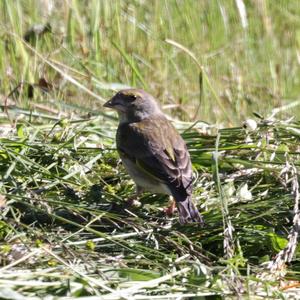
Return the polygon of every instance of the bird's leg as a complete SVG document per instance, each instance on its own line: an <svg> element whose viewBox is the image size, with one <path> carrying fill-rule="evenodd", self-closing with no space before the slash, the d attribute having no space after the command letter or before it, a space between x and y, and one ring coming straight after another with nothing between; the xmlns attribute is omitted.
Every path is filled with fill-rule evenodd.
<svg viewBox="0 0 300 300"><path fill-rule="evenodd" d="M176 210L176 203L173 197L171 195L169 198L169 206L165 208L164 209L165 214L170 217L171 216L173 215L175 210Z"/></svg>
<svg viewBox="0 0 300 300"><path fill-rule="evenodd" d="M138 200L141 193L143 193L143 189L139 186L136 185L136 192L128 199L126 203L127 203L128 206L133 207L139 207L141 206L141 202Z"/></svg>

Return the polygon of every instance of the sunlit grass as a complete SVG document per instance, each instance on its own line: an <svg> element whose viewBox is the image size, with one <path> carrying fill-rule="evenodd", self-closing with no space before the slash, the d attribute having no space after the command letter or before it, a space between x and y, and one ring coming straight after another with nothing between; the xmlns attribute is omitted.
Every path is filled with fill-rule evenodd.
<svg viewBox="0 0 300 300"><path fill-rule="evenodd" d="M53 86L51 96L53 106L65 109L65 104L78 104L81 108L100 109L99 104L92 95L86 95L85 91L72 84L63 74L66 74L79 82L86 88L103 97L111 95L111 89L118 89L118 85L142 87L157 96L163 104L171 106L166 112L188 120L199 118L208 122L236 125L254 111L266 116L274 107L287 104L298 99L299 89L298 16L300 8L297 1L277 1L273 3L266 1L254 1L246 7L247 27L243 27L238 8L234 1L170 1L153 1L150 6L147 1L90 1L84 4L80 1L73 1L57 3L51 8L50 1L29 1L12 4L8 1L1 1L1 21L2 41L0 45L1 60L0 65L2 77L1 92L6 96L20 81L36 85L42 77ZM45 30L44 34L28 39L35 51L31 50L12 33L22 37L36 24L44 25L51 24L51 32ZM165 40L171 40L188 49L195 55L206 75L201 86L199 79L200 69L186 53ZM29 102L26 84L18 97L19 106L28 106ZM41 95L36 87L32 98L36 101L50 103L48 99ZM45 59L60 69L60 73L47 63Z"/></svg>
<svg viewBox="0 0 300 300"><path fill-rule="evenodd" d="M292 115L297 116L299 101L299 20L300 6L297 1L247 1L244 12L240 1L54 1L32 1L0 1L0 80L1 121L0 130L0 298L37 297L41 298L51 295L65 299L94 296L110 299L175 299L182 297L227 297L240 294L273 298L293 295L299 279L298 249L294 240L293 223L297 225L298 180L300 127L297 120L287 119ZM144 88L160 100L164 110L174 121L187 143L195 170L194 198L207 223L202 229L196 225L180 226L176 216L168 219L162 211L168 200L163 196L147 194L142 196L140 208L130 207L126 201L134 192L134 185L120 163L115 147L114 137L117 124L115 115L102 109L102 103L117 90L129 86ZM295 254L293 261L287 257L289 253ZM286 288L280 291L279 280ZM275 273L275 267L280 267L281 273ZM277 254L286 251L284 257Z"/></svg>
<svg viewBox="0 0 300 300"><path fill-rule="evenodd" d="M113 299L118 289L123 296L147 292L154 295L176 294L180 292L193 295L234 293L226 284L227 280L237 280L236 292L245 291L245 282L255 285L247 274L265 276L259 265L268 261L287 245L287 234L290 229L292 216L290 212L294 202L291 184L292 177L286 164L299 165L298 139L298 124L276 121L268 124L263 121L254 132L243 128L221 130L218 148L218 170L215 161L215 135L198 133L194 128L184 133L198 178L195 184L194 197L204 215L206 226L200 229L197 225L183 226L179 225L176 216L168 220L161 209L168 203L166 198L147 194L142 197L142 207L136 208L127 206L126 200L134 190L133 184L120 165L111 139L106 135L108 128L100 125L100 118L73 122L61 122L56 125L38 126L20 125L16 131L1 139L2 200L1 243L3 284L8 284L12 277L25 282L19 284L26 295L39 291L41 296L49 293L56 295L81 295L107 294L106 299ZM231 253L223 246L224 238L223 234L224 226L220 200L220 187L226 200L228 217L234 230L231 239ZM296 260L291 269L293 278L298 278ZM265 283L259 282L257 293L263 295ZM44 284L40 286L36 280L42 276ZM31 277L33 286L24 283ZM159 286L153 291L151 281ZM60 285L54 281L64 278ZM22 275L17 270L25 270ZM97 274L100 270L102 280ZM276 276L269 279L274 282ZM76 278L81 278L80 285ZM72 283L68 288L67 281ZM136 281L140 282L137 289Z"/></svg>

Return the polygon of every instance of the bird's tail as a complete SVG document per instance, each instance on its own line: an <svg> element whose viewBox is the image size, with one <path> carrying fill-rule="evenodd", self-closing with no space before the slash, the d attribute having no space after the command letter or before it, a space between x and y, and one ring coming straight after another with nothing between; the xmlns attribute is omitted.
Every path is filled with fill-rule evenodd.
<svg viewBox="0 0 300 300"><path fill-rule="evenodd" d="M178 211L179 213L179 221L182 225L183 224L194 222L197 222L201 224L202 226L204 223L203 218L194 204L191 198L192 197L188 197L183 201L178 201L176 202Z"/></svg>

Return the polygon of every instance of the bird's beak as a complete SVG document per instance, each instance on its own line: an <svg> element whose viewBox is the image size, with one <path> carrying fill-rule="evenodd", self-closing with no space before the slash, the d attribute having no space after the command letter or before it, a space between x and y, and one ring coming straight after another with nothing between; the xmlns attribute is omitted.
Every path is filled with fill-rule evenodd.
<svg viewBox="0 0 300 300"><path fill-rule="evenodd" d="M103 107L109 108L113 108L114 106L113 102L113 98L110 99L110 100L103 104Z"/></svg>
<svg viewBox="0 0 300 300"><path fill-rule="evenodd" d="M122 100L122 99L119 98L115 96L110 99L110 100L103 104L103 107L108 108L109 108L113 109L119 112L124 112L124 104Z"/></svg>

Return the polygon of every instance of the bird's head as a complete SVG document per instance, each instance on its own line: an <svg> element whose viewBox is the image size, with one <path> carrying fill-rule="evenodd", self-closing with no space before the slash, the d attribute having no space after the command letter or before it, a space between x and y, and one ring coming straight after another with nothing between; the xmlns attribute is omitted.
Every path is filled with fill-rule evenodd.
<svg viewBox="0 0 300 300"><path fill-rule="evenodd" d="M104 107L111 108L117 111L119 115L120 122L136 122L144 119L149 117L153 115L162 114L159 107L153 96L140 89L126 89L120 91L116 94L108 101L104 105Z"/></svg>

